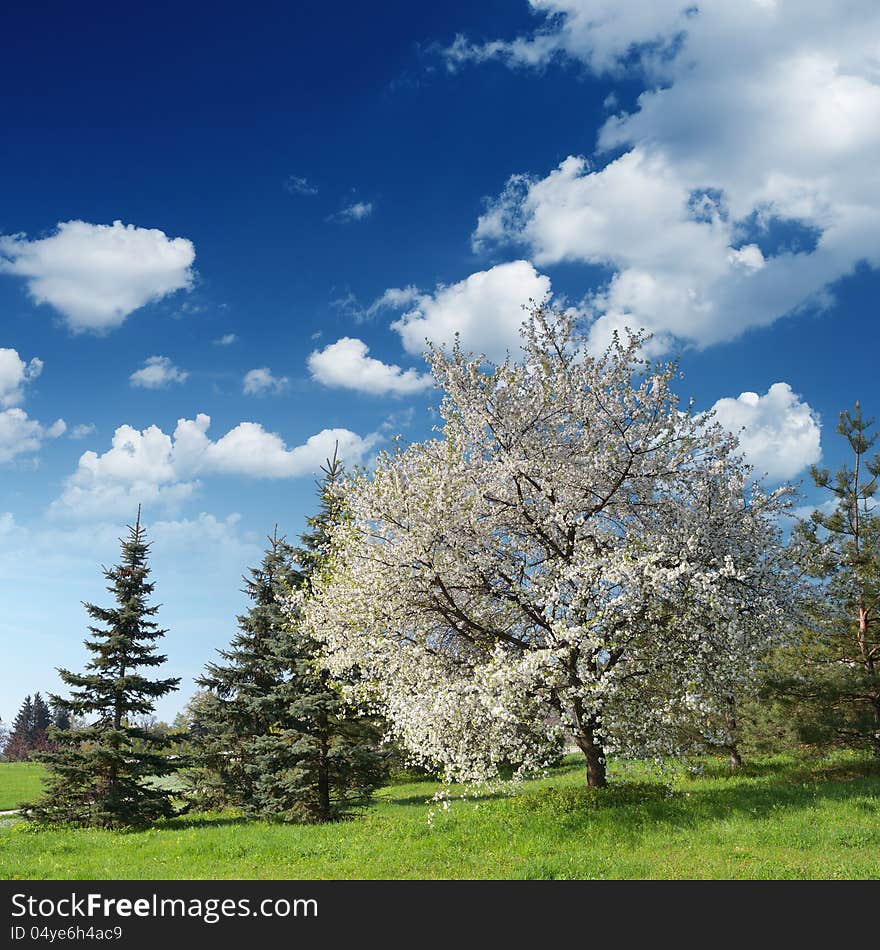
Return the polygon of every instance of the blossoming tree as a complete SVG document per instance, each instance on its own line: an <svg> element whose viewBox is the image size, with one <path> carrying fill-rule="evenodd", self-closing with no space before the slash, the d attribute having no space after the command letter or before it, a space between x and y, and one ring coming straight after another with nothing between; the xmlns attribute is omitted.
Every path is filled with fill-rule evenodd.
<svg viewBox="0 0 880 950"><path fill-rule="evenodd" d="M657 754L677 751L683 716L710 722L748 678L761 652L782 628L790 589L776 521L786 492L763 493L736 454L736 441L706 418L681 407L670 386L678 374L674 365L655 366L642 355L644 339L635 336L594 357L568 315L535 306L523 326L523 356L494 366L460 351L429 353L436 385L444 392L436 438L381 454L372 473L359 472L344 485L352 518L337 527L327 570L314 581L307 602L298 604L335 669L358 668L361 688L370 692L401 743L418 759L443 767L449 780L480 781L495 777L502 763L524 774L548 762L566 736L584 752L589 786L605 785L607 754Z"/></svg>

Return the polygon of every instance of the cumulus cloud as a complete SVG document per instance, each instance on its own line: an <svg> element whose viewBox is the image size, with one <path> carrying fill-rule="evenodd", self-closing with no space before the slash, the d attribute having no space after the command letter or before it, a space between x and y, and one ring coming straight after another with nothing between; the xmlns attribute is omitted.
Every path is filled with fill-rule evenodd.
<svg viewBox="0 0 880 950"><path fill-rule="evenodd" d="M93 224L78 220L58 223L55 233L45 238L29 240L23 235L0 236L0 271L25 278L30 296L38 304L47 304L60 313L72 331L103 333L121 325L131 313L178 290L190 288L193 278L192 266L195 256L192 242L184 238L169 238L162 230L142 228L116 221L111 225Z"/></svg>
<svg viewBox="0 0 880 950"><path fill-rule="evenodd" d="M278 394L285 390L289 384L289 378L282 376L278 377L274 376L270 369L266 367L252 369L246 373L243 380L243 393L249 395Z"/></svg>
<svg viewBox="0 0 880 950"><path fill-rule="evenodd" d="M242 422L214 442L207 434L211 418L205 414L198 414L195 419L180 419L173 433L168 435L155 425L140 430L128 425L117 427L109 449L101 455L91 450L83 453L73 474L67 479L61 496L52 506L55 513L105 517L114 512L123 516L139 503L175 509L193 496L202 477L219 474L255 478L292 478L316 472L338 442L340 458L349 463L359 463L379 439L376 435L363 437L343 428L325 429L309 438L304 444L289 449L280 436L253 422Z"/></svg>
<svg viewBox="0 0 880 950"><path fill-rule="evenodd" d="M68 437L74 440L81 440L96 432L96 427L93 423L75 425L68 433Z"/></svg>
<svg viewBox="0 0 880 950"><path fill-rule="evenodd" d="M43 368L43 362L36 357L25 363L14 348L0 348L0 407L4 408L20 404L24 398L24 386L31 381L39 376Z"/></svg>
<svg viewBox="0 0 880 950"><path fill-rule="evenodd" d="M0 412L0 464L7 463L20 456L32 455L39 451L44 441L64 435L66 428L65 420L59 419L48 427L29 417L25 411L19 408L11 408Z"/></svg>
<svg viewBox="0 0 880 950"><path fill-rule="evenodd" d="M819 421L810 406L793 392L789 384L777 381L763 396L753 392L743 392L736 398L728 397L720 399L712 407L716 420L726 429L738 437L743 456L759 474L766 474L773 482L792 478L821 458L821 430Z"/></svg>
<svg viewBox="0 0 880 950"><path fill-rule="evenodd" d="M457 333L465 350L481 353L492 359L503 359L508 350L516 352L521 342L519 332L526 315L523 309L531 299L539 303L551 294L550 278L537 272L530 262L519 260L478 272L455 284L438 286L433 293L420 295L416 304L391 325L400 336L405 350L413 355L424 352L426 339L440 346L450 346Z"/></svg>
<svg viewBox="0 0 880 950"><path fill-rule="evenodd" d="M163 356L151 356L145 360L144 366L131 374L129 378L131 385L136 387L154 389L165 388L172 384L184 382L188 377L188 372L181 370L173 364L170 358Z"/></svg>
<svg viewBox="0 0 880 950"><path fill-rule="evenodd" d="M330 220L338 221L345 223L363 220L372 214L374 207L373 202L367 202L357 201L343 208L338 212L330 216Z"/></svg>
<svg viewBox="0 0 880 950"><path fill-rule="evenodd" d="M213 341L214 345L223 346L229 346L237 342L238 336L233 333L227 333L218 338Z"/></svg>
<svg viewBox="0 0 880 950"><path fill-rule="evenodd" d="M523 246L538 266L574 261L609 267L613 276L590 300L598 343L622 326L646 327L667 343L674 338L700 346L724 341L830 298L828 289L862 262L880 267L880 75L875 38L880 32L880 7L871 0L852 0L843 8L830 0L683 3L667 0L532 0L533 11L545 18L533 35L481 45L459 38L446 54L453 65L499 57L514 66L542 66L557 58L576 59L593 73L634 76L645 86L634 111L610 116L599 131L596 162L572 155L545 176L515 175L479 219L472 239L479 250L497 241ZM779 243L772 234L787 233L791 239Z"/></svg>
<svg viewBox="0 0 880 950"><path fill-rule="evenodd" d="M415 369L403 370L398 366L386 364L368 355L369 349L364 342L356 338L344 337L320 350L313 351L308 358L308 366L312 377L328 386L346 388L373 394L388 394L403 395L422 391L431 385L431 374L419 374Z"/></svg>

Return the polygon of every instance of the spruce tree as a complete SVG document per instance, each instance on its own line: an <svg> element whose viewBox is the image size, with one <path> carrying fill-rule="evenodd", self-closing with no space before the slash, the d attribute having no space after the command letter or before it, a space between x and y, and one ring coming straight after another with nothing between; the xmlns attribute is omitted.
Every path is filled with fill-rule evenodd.
<svg viewBox="0 0 880 950"><path fill-rule="evenodd" d="M51 738L58 748L42 757L49 769L45 797L25 809L33 820L110 828L143 826L155 819L173 814L170 793L155 786L150 780L173 772L176 767L163 752L162 742L134 723L135 719L153 713L155 701L178 687L179 678L151 679L144 673L162 665L167 658L157 652L157 641L167 633L153 619L160 608L147 602L156 586L149 579L148 546L138 507L137 521L121 544L121 562L115 567L102 569L116 605L106 608L85 602L84 607L95 624L88 627L91 637L84 642L92 657L81 674L59 669L60 678L71 690L70 698L51 696L55 708L87 722L77 730L51 730Z"/></svg>
<svg viewBox="0 0 880 950"><path fill-rule="evenodd" d="M326 567L329 530L343 514L336 488L343 469L335 455L323 469L325 476L319 485L320 512L307 520L308 529L302 537L302 547L294 549L274 534L260 569L253 569L246 590L254 605L239 621L240 630L229 651L222 651L226 666L211 665L199 683L215 695L214 705L202 707L202 725L206 708L214 711L208 762L215 781L227 789L228 798L253 815L295 822L322 822L336 818L351 808L367 802L384 775L383 757L378 750L380 735L374 722L361 716L342 697L340 688L320 666L318 645L281 608L279 601L295 589L303 589L307 596L310 575ZM211 792L210 777L201 786Z"/></svg>
<svg viewBox="0 0 880 950"><path fill-rule="evenodd" d="M45 746L49 727L52 725L52 718L49 707L38 691L33 698L33 717L29 737L32 750Z"/></svg>
<svg viewBox="0 0 880 950"><path fill-rule="evenodd" d="M268 698L281 681L282 676L271 644L285 622L277 599L284 589L301 581L292 564L292 548L278 535L276 527L260 566L249 569L242 589L252 603L249 609L237 618L238 630L228 649L218 651L222 661L207 664L205 673L195 680L205 692L200 694L196 760L197 766L192 779L203 804L214 806L229 805L246 808L253 802L255 775L253 766L255 739L271 730L274 712Z"/></svg>
<svg viewBox="0 0 880 950"><path fill-rule="evenodd" d="M815 485L830 492L835 505L830 514L817 509L808 521L799 524L797 538L802 548L806 568L816 581L809 621L796 648L783 651L777 658L775 687L797 711L803 739L814 743L833 742L849 745L866 745L880 756L880 521L874 499L880 477L880 455L868 456L877 436L871 430L874 420L865 420L858 402L854 412L841 412L837 432L845 439L852 454L852 465L843 464L833 477L828 470L812 468Z"/></svg>
<svg viewBox="0 0 880 950"><path fill-rule="evenodd" d="M31 737L33 729L34 715L34 709L32 697L27 694L12 723L4 748L4 758L10 761L20 761L25 760L29 757L31 750Z"/></svg>
<svg viewBox="0 0 880 950"><path fill-rule="evenodd" d="M253 810L262 815L275 815L291 821L322 822L337 818L347 810L367 803L385 775L383 756L379 752L380 734L375 721L358 714L343 698L340 687L320 665L320 647L304 630L294 612L271 643L278 667L286 674L271 695L276 728L258 739ZM308 597L310 579L328 568L330 532L347 515L337 486L344 470L335 453L322 468L325 477L318 483L319 513L307 518L307 528L294 555L301 572L301 591Z"/></svg>
<svg viewBox="0 0 880 950"><path fill-rule="evenodd" d="M64 731L70 729L72 724L70 713L67 709L51 700L52 718L51 725L55 728Z"/></svg>

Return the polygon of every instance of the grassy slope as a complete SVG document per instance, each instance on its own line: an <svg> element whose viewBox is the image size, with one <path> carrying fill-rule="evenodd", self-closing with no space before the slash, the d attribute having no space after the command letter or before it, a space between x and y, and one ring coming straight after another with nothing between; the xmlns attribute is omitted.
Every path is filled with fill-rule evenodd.
<svg viewBox="0 0 880 950"><path fill-rule="evenodd" d="M431 826L425 800L438 787L431 783L399 785L383 789L375 806L351 821L320 827L301 827L242 821L229 814L176 819L144 832L125 834L95 831L36 831L22 821L0 829L0 877L112 879L135 878L418 878L880 878L880 766L852 756L810 766L783 759L763 760L732 777L721 763L710 763L701 778L679 775L669 788L644 772L615 776L617 785L599 793L585 794L580 764L567 764L544 780L529 783L519 796L455 800L448 811L438 810Z"/></svg>
<svg viewBox="0 0 880 950"><path fill-rule="evenodd" d="M23 802L31 801L40 796L42 789L42 778L45 774L45 769L41 764L27 762L5 763L0 762L0 811L15 809Z"/></svg>

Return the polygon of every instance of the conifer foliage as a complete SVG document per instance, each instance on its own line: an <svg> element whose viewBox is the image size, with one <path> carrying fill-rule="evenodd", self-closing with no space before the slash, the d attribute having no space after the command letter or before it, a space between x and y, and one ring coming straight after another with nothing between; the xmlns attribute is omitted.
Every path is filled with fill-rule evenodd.
<svg viewBox="0 0 880 950"><path fill-rule="evenodd" d="M167 657L157 652L157 642L167 633L154 620L159 606L148 603L155 586L149 579L148 545L138 509L137 521L121 544L121 563L103 571L116 604L107 608L88 603L84 605L92 621L85 644L91 656L82 674L59 668L60 679L71 689L70 697L52 696L57 716L65 714L85 720L81 729L62 731L54 728L49 735L58 748L43 757L50 771L44 798L24 810L33 820L110 828L142 826L159 817L170 816L173 812L170 794L151 781L175 770L176 766L163 752L161 740L133 723L136 719L153 713L155 701L178 687L178 678L152 679L144 674L162 665Z"/></svg>
<svg viewBox="0 0 880 950"><path fill-rule="evenodd" d="M293 550L275 529L260 565L250 569L242 590L252 603L246 612L237 618L239 628L228 649L218 651L221 661L207 664L205 673L195 681L204 691L199 708L200 726L194 781L203 805L249 807L253 802L257 771L255 739L270 732L276 711L270 696L280 685L283 674L275 654L274 642L281 632L284 622L278 603L279 594L302 579L293 567Z"/></svg>
<svg viewBox="0 0 880 950"><path fill-rule="evenodd" d="M837 432L848 442L852 463L841 466L833 476L828 470L813 468L812 475L816 485L830 493L833 510L816 509L809 520L799 524L798 538L806 567L816 580L807 629L797 647L778 658L781 673L773 685L795 707L804 740L866 746L880 756L880 518L875 497L880 483L880 455L870 452L877 438L873 419L865 419L858 402L853 412L841 412Z"/></svg>
<svg viewBox="0 0 880 950"><path fill-rule="evenodd" d="M343 700L339 687L321 667L319 648L294 617L282 612L280 602L294 591L307 596L311 578L326 568L328 531L344 515L336 488L343 467L335 456L323 469L325 476L319 487L321 511L310 519L300 548L293 548L274 533L260 567L251 570L245 589L253 605L239 620L239 630L229 650L220 652L225 663L209 665L199 684L208 690L214 702L202 703L201 724L208 734L203 743L204 778L200 787L209 796L223 790L226 800L255 815L295 822L331 821L353 807L366 803L384 777L383 758L378 749L380 737L376 726Z"/></svg>
<svg viewBox="0 0 880 950"><path fill-rule="evenodd" d="M14 720L3 750L4 758L10 761L26 760L47 748L48 740L48 729L51 723L51 713L41 694L37 692L32 696L26 696Z"/></svg>

